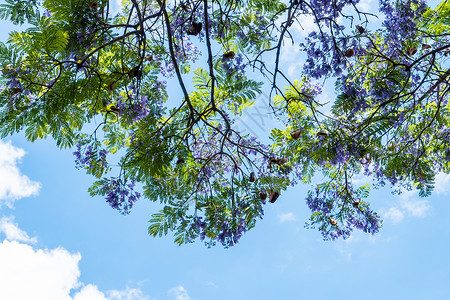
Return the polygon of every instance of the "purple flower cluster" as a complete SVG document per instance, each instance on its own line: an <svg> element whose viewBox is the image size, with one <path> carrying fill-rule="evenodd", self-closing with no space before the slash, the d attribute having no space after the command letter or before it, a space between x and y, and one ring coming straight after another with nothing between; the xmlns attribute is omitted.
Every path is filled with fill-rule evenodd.
<svg viewBox="0 0 450 300"><path fill-rule="evenodd" d="M90 170L91 169L95 169L99 168L103 169L107 168L108 164L106 160L107 150L103 149L99 150L96 145L89 145L83 149L83 144L79 141L76 146L78 148L73 153L76 159L75 161L77 168L82 168Z"/></svg>
<svg viewBox="0 0 450 300"><path fill-rule="evenodd" d="M243 63L243 55L240 53L233 58L227 58L223 57L222 59L222 63L223 67L227 74L232 74L239 78L243 75L245 74L245 69L247 65Z"/></svg>
<svg viewBox="0 0 450 300"><path fill-rule="evenodd" d="M140 198L140 193L135 191L134 192L135 185L135 181L133 180L129 183L127 183L127 180L117 179L112 179L108 182L104 182L102 188L106 195L105 199L111 207L118 210L123 214L129 214L130 211L135 202Z"/></svg>
<svg viewBox="0 0 450 300"><path fill-rule="evenodd" d="M368 203L363 202L361 198L361 189L354 191L351 184L344 185L340 185L331 182L317 186L316 192L309 192L306 201L308 206L312 212L310 223L305 224L308 227L318 226L325 240L334 240L341 237L345 239L349 237L354 228L373 234L378 232L381 226L382 222L378 215L374 211L370 210Z"/></svg>

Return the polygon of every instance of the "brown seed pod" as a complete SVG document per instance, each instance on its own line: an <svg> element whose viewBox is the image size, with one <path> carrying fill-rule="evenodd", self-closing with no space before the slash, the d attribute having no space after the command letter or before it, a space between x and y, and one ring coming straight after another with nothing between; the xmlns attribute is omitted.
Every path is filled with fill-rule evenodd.
<svg viewBox="0 0 450 300"><path fill-rule="evenodd" d="M189 11L190 13L190 10L187 5L183 2L181 2L181 7L184 11L188 13Z"/></svg>
<svg viewBox="0 0 450 300"><path fill-rule="evenodd" d="M317 137L324 138L325 138L329 135L326 133L322 132L318 132L317 135Z"/></svg>
<svg viewBox="0 0 450 300"><path fill-rule="evenodd" d="M347 49L344 53L344 56L348 57L348 58L353 56L355 53L353 49L351 48Z"/></svg>
<svg viewBox="0 0 450 300"><path fill-rule="evenodd" d="M251 182L255 182L256 181L255 174L256 173L252 172L251 171L249 181Z"/></svg>
<svg viewBox="0 0 450 300"><path fill-rule="evenodd" d="M295 140L297 140L300 136L302 132L302 131L303 130L300 129L296 130L290 133L291 137Z"/></svg>
<svg viewBox="0 0 450 300"><path fill-rule="evenodd" d="M284 165L287 161L287 159L285 158L281 158L277 160L277 164L281 166L282 165Z"/></svg>
<svg viewBox="0 0 450 300"><path fill-rule="evenodd" d="M424 50L432 48L430 45L426 44L422 44L422 50Z"/></svg>
<svg viewBox="0 0 450 300"><path fill-rule="evenodd" d="M233 59L235 57L235 53L233 51L229 51L225 53L224 52L223 57L225 59Z"/></svg>
<svg viewBox="0 0 450 300"><path fill-rule="evenodd" d="M268 168L271 168L272 166L272 164L276 164L277 163L277 159L273 157L272 157L268 159L270 160L269 161Z"/></svg>
<svg viewBox="0 0 450 300"><path fill-rule="evenodd" d="M444 55L444 56L448 56L450 54L450 50L448 47L446 50L445 48Z"/></svg>
<svg viewBox="0 0 450 300"><path fill-rule="evenodd" d="M89 8L93 10L97 10L98 6L98 3L95 1L91 1L89 4Z"/></svg>
<svg viewBox="0 0 450 300"><path fill-rule="evenodd" d="M152 61L153 60L153 56L150 54L147 55L143 58L146 59L148 61Z"/></svg>
<svg viewBox="0 0 450 300"><path fill-rule="evenodd" d="M272 190L270 190L269 195L269 202L271 203L275 203L275 202L278 198L281 195L277 192Z"/></svg>
<svg viewBox="0 0 450 300"><path fill-rule="evenodd" d="M140 80L142 76L142 72L139 67L134 67L129 73L129 78L131 79L135 77L139 80Z"/></svg>
<svg viewBox="0 0 450 300"><path fill-rule="evenodd" d="M368 155L361 157L359 160L360 163L366 165L371 163L371 159L369 155Z"/></svg>
<svg viewBox="0 0 450 300"><path fill-rule="evenodd" d="M267 193L263 191L259 194L261 200L264 201L267 197Z"/></svg>
<svg viewBox="0 0 450 300"><path fill-rule="evenodd" d="M356 27L360 34L363 34L365 31L365 29L360 25L356 25Z"/></svg>
<svg viewBox="0 0 450 300"><path fill-rule="evenodd" d="M179 158L178 159L176 163L178 165L185 163L185 160L181 157Z"/></svg>
<svg viewBox="0 0 450 300"><path fill-rule="evenodd" d="M417 48L415 47L413 47L409 49L405 52L410 56L412 56L417 53Z"/></svg>
<svg viewBox="0 0 450 300"><path fill-rule="evenodd" d="M354 208L358 208L360 203L360 201L358 200L354 202L353 201L352 205Z"/></svg>
<svg viewBox="0 0 450 300"><path fill-rule="evenodd" d="M189 29L187 30L187 34L197 36L198 34L202 29L202 23L200 23L192 22Z"/></svg>
<svg viewBox="0 0 450 300"><path fill-rule="evenodd" d="M109 111L114 112L112 113L120 114L121 110L113 105L111 107L110 105Z"/></svg>
<svg viewBox="0 0 450 300"><path fill-rule="evenodd" d="M337 220L333 219L334 218L329 217L330 224L334 226L337 225Z"/></svg>
<svg viewBox="0 0 450 300"><path fill-rule="evenodd" d="M111 92L114 90L114 84L117 82L114 81L110 83L109 83L107 87L107 90Z"/></svg>
<svg viewBox="0 0 450 300"><path fill-rule="evenodd" d="M15 88L11 89L12 96L16 95L17 94L22 92L22 89L20 88Z"/></svg>

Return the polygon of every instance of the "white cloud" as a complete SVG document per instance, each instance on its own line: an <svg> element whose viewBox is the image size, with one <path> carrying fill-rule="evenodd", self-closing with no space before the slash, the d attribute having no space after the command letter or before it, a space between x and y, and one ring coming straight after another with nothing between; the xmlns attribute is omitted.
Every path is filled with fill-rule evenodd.
<svg viewBox="0 0 450 300"><path fill-rule="evenodd" d="M407 216L423 218L426 216L431 207L428 200L424 199L420 200L416 198L418 191L414 190L409 191L403 190L399 200L395 205L391 207L386 211L382 210L382 214L384 218L393 222L394 223L400 223Z"/></svg>
<svg viewBox="0 0 450 300"><path fill-rule="evenodd" d="M169 296L174 296L175 298L175 300L189 300L191 299L187 292L187 290L182 286L178 286L173 288L168 291Z"/></svg>
<svg viewBox="0 0 450 300"><path fill-rule="evenodd" d="M17 166L21 158L25 155L25 151L23 149L17 148L11 145L11 142L6 142L0 141L0 205L5 204L10 207L11 207L14 201L20 198L37 194L40 188L40 184L31 180L26 176L22 174Z"/></svg>
<svg viewBox="0 0 450 300"><path fill-rule="evenodd" d="M98 290L97 286L90 284L85 286L79 291L79 292L75 294L73 300L107 300L107 299L104 294L104 293Z"/></svg>
<svg viewBox="0 0 450 300"><path fill-rule="evenodd" d="M295 221L296 219L295 215L291 212L283 214L282 214L278 216L280 221L280 222L285 223L283 222Z"/></svg>
<svg viewBox="0 0 450 300"><path fill-rule="evenodd" d="M31 246L20 242L35 242L36 238L29 238L27 233L18 228L17 224L12 223L12 218L3 217L0 222L0 227L9 240L0 241L0 299L17 300L29 299L38 300L147 300L141 290L128 288L122 291L118 290L112 290L105 293L99 291L97 286L93 284L85 285L79 281L80 274L79 265L81 258L81 253L72 253L61 247L53 249L36 249ZM71 293L75 293L72 298Z"/></svg>
<svg viewBox="0 0 450 300"><path fill-rule="evenodd" d="M438 173L435 178L435 192L438 194L442 194L444 195L450 193L450 174L440 173Z"/></svg>
<svg viewBox="0 0 450 300"><path fill-rule="evenodd" d="M374 1L372 0L361 0L356 6L360 11L365 12L370 12L371 10L371 3Z"/></svg>
<svg viewBox="0 0 450 300"><path fill-rule="evenodd" d="M128 288L128 287L124 290L112 290L107 292L109 300L145 300L149 297L145 297L143 293L140 289L136 288Z"/></svg>
<svg viewBox="0 0 450 300"><path fill-rule="evenodd" d="M6 237L7 240L14 241L18 241L28 243L35 243L37 242L36 238L30 238L27 233L22 230L18 227L17 223L13 223L13 217L4 217L0 219L0 233L4 233Z"/></svg>
<svg viewBox="0 0 450 300"><path fill-rule="evenodd" d="M408 200L402 200L400 205L403 208L411 215L415 217L421 217L421 218L425 217L430 207L428 200L427 200L406 199Z"/></svg>
<svg viewBox="0 0 450 300"><path fill-rule="evenodd" d="M2 284L0 291L0 299L19 300L27 299L42 300L70 300L70 290L77 287L80 274L78 267L78 263L82 256L78 253L72 254L60 247L52 250L45 249L34 250L31 246L14 241L5 241L0 244L0 281Z"/></svg>
<svg viewBox="0 0 450 300"><path fill-rule="evenodd" d="M400 223L404 218L404 214L402 211L395 207L391 207L388 211L384 212L382 212L383 219L388 220L396 224L396 223Z"/></svg>

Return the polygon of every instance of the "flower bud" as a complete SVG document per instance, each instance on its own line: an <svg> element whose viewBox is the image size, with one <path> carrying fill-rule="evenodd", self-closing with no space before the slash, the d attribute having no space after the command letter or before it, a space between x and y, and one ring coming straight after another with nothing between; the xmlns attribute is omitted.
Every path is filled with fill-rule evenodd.
<svg viewBox="0 0 450 300"><path fill-rule="evenodd" d="M291 137L295 140L297 140L300 136L302 132L302 130L300 129L298 130L296 130L290 133Z"/></svg>

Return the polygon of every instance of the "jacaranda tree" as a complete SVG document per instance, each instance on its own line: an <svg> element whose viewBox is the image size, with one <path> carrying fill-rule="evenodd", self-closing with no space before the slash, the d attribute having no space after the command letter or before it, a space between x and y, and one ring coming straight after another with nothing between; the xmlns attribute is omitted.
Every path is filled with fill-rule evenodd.
<svg viewBox="0 0 450 300"><path fill-rule="evenodd" d="M23 32L11 32L7 44L0 44L0 64L2 68L2 86L0 90L0 129L2 137L22 131L31 142L52 135L60 148L75 147L76 166L97 178L90 189L90 195L103 195L110 206L126 215L140 197L161 203L161 210L151 216L149 232L153 236L174 233L176 243L181 244L199 239L210 245L233 246L262 216L266 201L274 203L291 184L310 183L317 170L327 178L307 194L306 201L313 214L306 225L319 228L325 239L348 238L354 228L374 234L381 228L381 219L365 199L369 193L369 185L357 186L351 182L356 174L373 177L375 187L392 184L394 190L417 188L421 197L432 193L434 177L439 172L450 173L450 106L449 102L450 6L446 0L433 9L423 0L379 0L379 12L361 12L357 0L185 0L122 0L122 12L112 15L109 0L26 0L7 0L0 8L0 16L26 28ZM233 127L235 119L264 91L269 94L272 113L285 127L272 129L270 145ZM291 78L281 70L281 50L286 43L293 43L302 50L306 61L298 78ZM336 97L330 111L317 97L329 81L335 82ZM292 33L292 27L304 25L306 19L315 29L304 38ZM168 99L168 88L180 90L178 98Z"/></svg>

